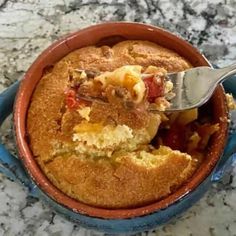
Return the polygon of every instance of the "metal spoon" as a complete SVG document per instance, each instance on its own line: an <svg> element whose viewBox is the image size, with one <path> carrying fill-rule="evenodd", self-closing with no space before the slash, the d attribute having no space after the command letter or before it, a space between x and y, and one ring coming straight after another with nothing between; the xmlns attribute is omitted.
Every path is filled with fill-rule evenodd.
<svg viewBox="0 0 236 236"><path fill-rule="evenodd" d="M178 111L190 109L198 107L205 103L209 100L218 84L222 82L230 76L236 74L236 64L235 64L219 69L215 69L208 67L198 67L194 68L184 71L176 73L172 73L168 74L168 78L173 84L173 88L172 92L176 95L170 100L171 106L165 110L168 111Z"/></svg>
<svg viewBox="0 0 236 236"><path fill-rule="evenodd" d="M180 72L174 73L168 73L166 78L173 83L173 87L172 92L176 95L171 99L169 101L171 106L164 111L168 111L167 112L187 110L199 107L205 103L209 100L218 84L222 82L230 76L236 74L236 64L235 64L219 69L215 69L208 67L197 67ZM91 97L87 97L80 95L80 98L89 101L96 101L100 103L105 103L107 102L97 98ZM154 108L150 108L150 111L154 112L158 112L158 110ZM150 76L149 74L145 76Z"/></svg>

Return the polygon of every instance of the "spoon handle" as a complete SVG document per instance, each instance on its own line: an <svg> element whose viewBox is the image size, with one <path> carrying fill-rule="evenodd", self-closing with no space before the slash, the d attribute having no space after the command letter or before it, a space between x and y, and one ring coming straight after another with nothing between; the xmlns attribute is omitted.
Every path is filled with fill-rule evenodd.
<svg viewBox="0 0 236 236"><path fill-rule="evenodd" d="M235 75L236 73L236 64L233 64L229 66L223 68L217 69L216 70L218 81L218 82L222 82L223 81L230 76Z"/></svg>

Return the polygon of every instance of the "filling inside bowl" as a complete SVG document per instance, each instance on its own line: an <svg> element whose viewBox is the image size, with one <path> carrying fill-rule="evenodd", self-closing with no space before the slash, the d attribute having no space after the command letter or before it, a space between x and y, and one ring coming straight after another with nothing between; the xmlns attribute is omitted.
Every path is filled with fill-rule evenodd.
<svg viewBox="0 0 236 236"><path fill-rule="evenodd" d="M107 46L98 47L92 46L82 48L75 51L66 56L45 72L33 95L28 113L27 124L30 146L35 157L41 168L54 185L68 195L84 203L95 206L107 208L123 208L141 206L158 200L170 194L187 182L202 162L212 135L219 129L218 124L214 124L208 112L210 107L199 110L195 109L183 112L168 113L164 111L170 104L169 99L175 95L171 92L173 84L166 77L166 73L181 71L192 67L189 62L174 52L150 42L134 40L121 42L111 47Z"/></svg>

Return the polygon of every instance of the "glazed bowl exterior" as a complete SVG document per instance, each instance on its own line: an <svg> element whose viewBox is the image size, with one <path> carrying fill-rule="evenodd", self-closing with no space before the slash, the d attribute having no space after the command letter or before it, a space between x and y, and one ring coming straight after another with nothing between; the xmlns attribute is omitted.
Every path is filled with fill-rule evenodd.
<svg viewBox="0 0 236 236"><path fill-rule="evenodd" d="M45 68L52 65L71 52L79 48L91 45L111 45L121 41L129 39L148 40L175 51L188 60L194 66L211 66L207 60L200 52L187 42L175 35L163 29L154 26L137 23L119 22L112 22L95 25L66 36L60 40L54 43L41 54L34 62L25 75L20 84L17 94L13 113L14 117L14 127L20 162L16 164L22 168L21 163L30 177L24 176L18 177L30 187L30 191L33 195L42 197L57 211L62 213L66 216L84 226L90 228L111 233L132 232L137 232L153 228L167 221L182 212L196 202L207 189L212 181L216 166L220 159L224 149L227 138L228 128L228 111L225 100L225 94L222 86L218 86L211 100L214 121L219 123L220 129L217 134L213 136L209 151L202 164L191 179L174 193L159 201L148 205L136 208L111 210L90 206L75 200L66 195L58 189L49 181L40 168L35 160L28 144L26 125L27 112L33 92L43 74ZM16 87L15 89L11 91L16 92Z"/></svg>

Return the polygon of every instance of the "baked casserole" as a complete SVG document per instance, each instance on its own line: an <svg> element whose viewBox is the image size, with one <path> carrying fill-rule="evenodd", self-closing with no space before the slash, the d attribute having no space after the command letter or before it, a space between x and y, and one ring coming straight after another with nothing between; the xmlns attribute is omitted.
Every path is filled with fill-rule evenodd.
<svg viewBox="0 0 236 236"><path fill-rule="evenodd" d="M33 94L28 112L27 125L30 146L34 156L43 171L54 185L69 196L84 203L94 206L112 209L142 206L158 200L170 194L187 182L197 169L205 155L210 138L218 129L218 124L214 124L209 115L195 109L184 112L172 113L165 112L171 101L172 91L172 83L166 79L166 73L180 71L193 67L188 61L173 51L147 41L133 40L127 40L111 46L90 46L79 49L69 54L54 65L45 69L44 73ZM151 108L155 108L159 112L153 112Z"/></svg>

